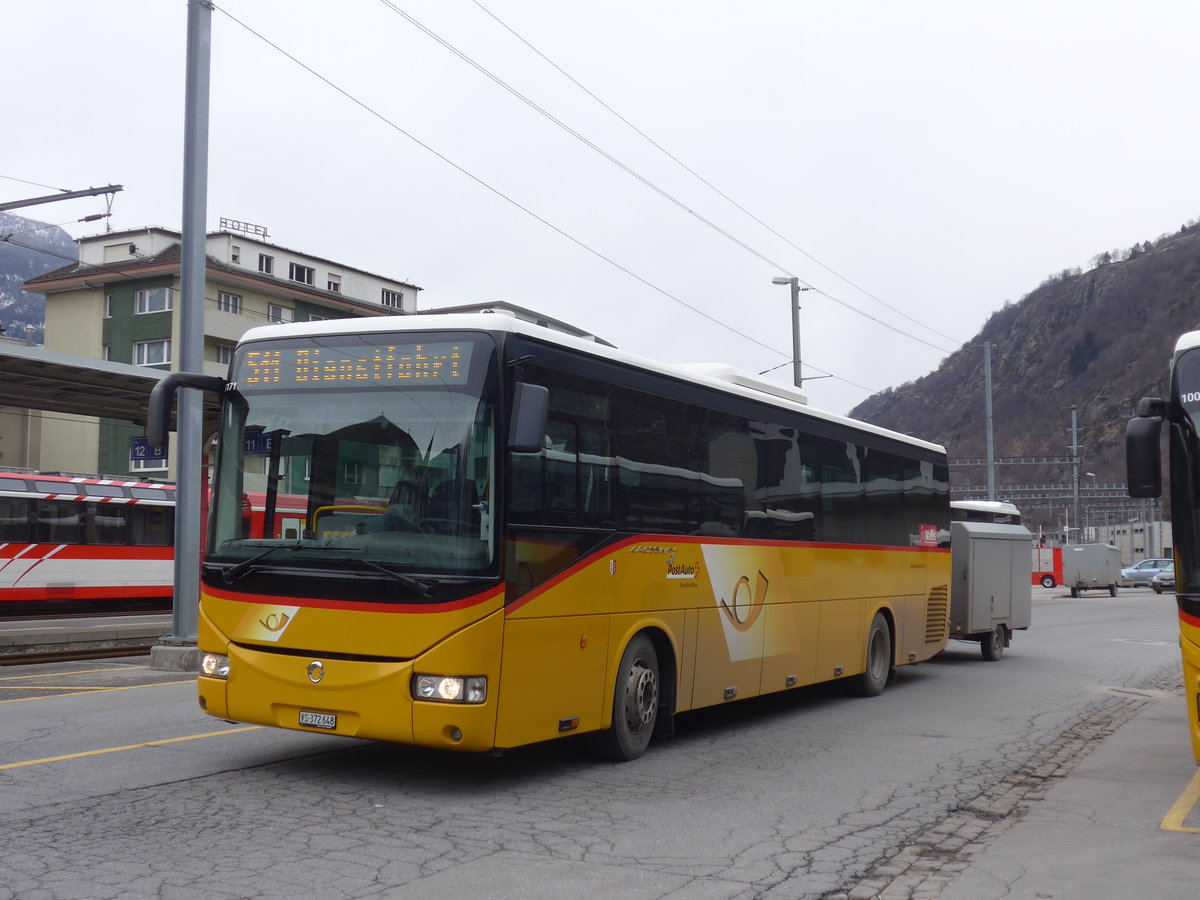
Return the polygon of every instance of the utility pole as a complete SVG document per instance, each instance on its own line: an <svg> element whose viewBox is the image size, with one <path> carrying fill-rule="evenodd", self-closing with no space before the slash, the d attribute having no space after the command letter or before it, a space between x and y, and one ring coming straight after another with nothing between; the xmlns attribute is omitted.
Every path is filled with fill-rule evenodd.
<svg viewBox="0 0 1200 900"><path fill-rule="evenodd" d="M1078 438L1078 412L1076 404L1070 407L1071 413L1071 447L1072 473L1073 517L1078 526L1080 519L1080 464Z"/></svg>
<svg viewBox="0 0 1200 900"><path fill-rule="evenodd" d="M207 0L188 0L185 100L183 204L181 255L180 339L179 372L203 372L203 307L206 270L205 231L207 192L209 102L212 4ZM196 643L198 628L201 493L203 426L202 396L193 389L183 389L177 401L177 505L175 525L174 590L172 633L162 640L166 645L183 646Z"/></svg>
<svg viewBox="0 0 1200 900"><path fill-rule="evenodd" d="M992 501L996 500L995 477L995 458L994 453L991 371L991 343L985 342L983 346L984 352L984 381L985 403L987 467L987 477L988 499Z"/></svg>

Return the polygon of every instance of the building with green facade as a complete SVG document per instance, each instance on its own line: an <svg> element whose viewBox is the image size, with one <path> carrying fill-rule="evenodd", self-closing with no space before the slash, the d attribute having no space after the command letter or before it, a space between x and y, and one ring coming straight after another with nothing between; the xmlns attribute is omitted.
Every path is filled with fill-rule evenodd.
<svg viewBox="0 0 1200 900"><path fill-rule="evenodd" d="M171 371L178 368L181 233L155 227L80 238L79 261L24 282L23 289L46 295L45 348L79 356ZM265 228L222 220L223 229L206 235L206 279L204 297L204 373L225 375L234 345L245 331L259 324L353 317L400 315L416 312L419 287L270 243ZM174 461L133 459L133 439L144 430L127 422L29 411L25 444L38 450L24 465L34 469L142 477L172 478Z"/></svg>

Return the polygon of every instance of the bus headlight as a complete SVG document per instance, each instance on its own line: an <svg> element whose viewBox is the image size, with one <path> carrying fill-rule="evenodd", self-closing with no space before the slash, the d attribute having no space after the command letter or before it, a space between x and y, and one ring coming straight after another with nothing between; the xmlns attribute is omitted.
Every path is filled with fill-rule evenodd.
<svg viewBox="0 0 1200 900"><path fill-rule="evenodd" d="M210 653L206 653L201 656L200 667L201 673L207 676L225 679L229 677L230 665L228 656Z"/></svg>
<svg viewBox="0 0 1200 900"><path fill-rule="evenodd" d="M414 699L442 702L478 704L485 702L487 690L487 678L482 676L469 677L430 675L417 674L413 677L412 692Z"/></svg>

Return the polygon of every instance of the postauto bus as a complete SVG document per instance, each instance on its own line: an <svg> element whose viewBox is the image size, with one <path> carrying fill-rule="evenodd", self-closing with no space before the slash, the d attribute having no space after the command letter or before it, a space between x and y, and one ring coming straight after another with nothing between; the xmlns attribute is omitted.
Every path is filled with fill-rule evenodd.
<svg viewBox="0 0 1200 900"><path fill-rule="evenodd" d="M223 398L209 528L202 566L198 640L203 659L198 698L205 712L224 719L457 750L486 751L584 733L608 758L635 759L654 736L669 736L676 713L842 678L861 694L879 695L896 667L928 660L946 645L950 555L936 540L950 525L947 458L940 446L809 408L798 391L726 369L661 364L502 313L403 316L266 326L248 331L234 352L228 379L177 373L165 378L151 400L151 440L160 440L178 386L218 391ZM263 510L246 534L245 497L263 497ZM272 509L272 498L288 498L285 514Z"/></svg>

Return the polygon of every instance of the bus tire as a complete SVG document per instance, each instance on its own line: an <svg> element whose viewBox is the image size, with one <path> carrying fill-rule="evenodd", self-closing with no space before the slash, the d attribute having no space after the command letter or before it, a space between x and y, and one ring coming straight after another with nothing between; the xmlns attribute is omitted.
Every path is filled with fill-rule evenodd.
<svg viewBox="0 0 1200 900"><path fill-rule="evenodd" d="M1044 575L1040 582L1042 587L1047 588L1051 588L1055 587L1056 583L1055 579L1049 575Z"/></svg>
<svg viewBox="0 0 1200 900"><path fill-rule="evenodd" d="M1006 633L1003 625L997 625L989 634L984 636L980 642L982 658L987 661L996 661L1001 658L1006 644Z"/></svg>
<svg viewBox="0 0 1200 900"><path fill-rule="evenodd" d="M882 612L876 612L868 633L866 645L866 670L850 683L852 692L860 696L867 697L877 696L883 691L892 670L892 643L891 634L886 618Z"/></svg>
<svg viewBox="0 0 1200 900"><path fill-rule="evenodd" d="M645 751L653 734L659 709L660 681L657 654L652 640L644 631L633 638L624 651L614 686L611 728L595 734L593 747L601 757L618 761L629 761L640 757Z"/></svg>

